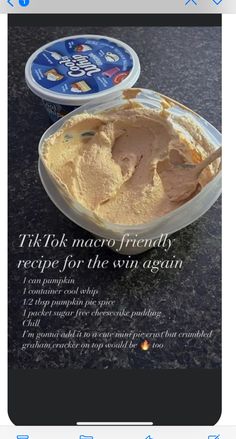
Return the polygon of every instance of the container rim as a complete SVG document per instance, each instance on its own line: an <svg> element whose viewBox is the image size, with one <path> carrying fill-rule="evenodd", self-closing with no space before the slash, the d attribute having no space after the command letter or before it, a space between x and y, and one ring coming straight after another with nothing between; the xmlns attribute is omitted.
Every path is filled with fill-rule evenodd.
<svg viewBox="0 0 236 439"><path fill-rule="evenodd" d="M80 35L74 35L57 39L45 44L35 51L29 58L25 67L25 79L28 86L31 91L40 98L52 103L64 105L77 106L84 104L96 99L104 97L108 95L114 95L126 88L131 88L137 81L140 75L141 69L138 55L132 47L120 40L103 35L91 34L82 34ZM131 71L127 77L120 84L114 85L114 87L93 94L81 96L75 96L51 91L43 87L36 82L32 76L31 67L34 60L37 56L40 53L45 49L55 43L75 38L90 38L99 39L104 38L109 40L124 48L132 56L133 62L133 66Z"/></svg>

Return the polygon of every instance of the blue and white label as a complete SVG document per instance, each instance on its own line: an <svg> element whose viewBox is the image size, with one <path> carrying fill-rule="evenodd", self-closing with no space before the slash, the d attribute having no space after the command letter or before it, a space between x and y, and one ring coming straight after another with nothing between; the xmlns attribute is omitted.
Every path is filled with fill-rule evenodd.
<svg viewBox="0 0 236 439"><path fill-rule="evenodd" d="M133 59L131 54L123 47L108 39L104 38L97 39L93 38L77 37L56 42L41 51L37 56L32 63L31 70L34 80L41 86L53 92L72 95L91 94L106 90L115 86L122 82L130 73L133 67Z"/></svg>

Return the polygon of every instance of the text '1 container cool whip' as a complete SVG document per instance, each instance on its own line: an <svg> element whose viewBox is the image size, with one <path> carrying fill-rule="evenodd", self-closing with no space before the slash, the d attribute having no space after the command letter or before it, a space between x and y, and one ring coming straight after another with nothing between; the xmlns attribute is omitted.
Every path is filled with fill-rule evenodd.
<svg viewBox="0 0 236 439"><path fill-rule="evenodd" d="M139 59L136 53L130 46L119 40L105 36L93 35L79 35L64 38L54 41L43 46L31 55L26 65L25 72L26 82L31 91L42 99L52 121L56 121L76 108L83 104L91 102L98 98L111 98L117 96L118 93L124 89L132 87L138 79L140 74L140 66Z"/></svg>

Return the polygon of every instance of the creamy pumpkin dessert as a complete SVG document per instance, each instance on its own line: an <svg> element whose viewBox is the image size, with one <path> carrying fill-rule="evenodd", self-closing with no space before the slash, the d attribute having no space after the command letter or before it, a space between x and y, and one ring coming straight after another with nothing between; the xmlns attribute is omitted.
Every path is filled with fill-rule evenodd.
<svg viewBox="0 0 236 439"><path fill-rule="evenodd" d="M131 97L126 90L127 104L102 113L91 114L87 113L74 115L54 134L45 141L43 147L43 160L49 172L60 187L70 199L79 203L96 214L99 218L113 223L131 225L149 222L164 215L180 206L184 201L173 201L165 192L158 170L158 163L169 157L174 165L183 162L198 163L210 153L212 149L210 142L204 135L194 119L188 116L184 117L172 116L169 111L170 102L163 100L162 107L159 111L145 106L130 98L135 97L135 93L132 89ZM204 170L199 177L198 193L213 177L215 172L213 166ZM170 173L170 187L172 182ZM195 196L196 192L190 196ZM173 188L175 183L173 179Z"/></svg>

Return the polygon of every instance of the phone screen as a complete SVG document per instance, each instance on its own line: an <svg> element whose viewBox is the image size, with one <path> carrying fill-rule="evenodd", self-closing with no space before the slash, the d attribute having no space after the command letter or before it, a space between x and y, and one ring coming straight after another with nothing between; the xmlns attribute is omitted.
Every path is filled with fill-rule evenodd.
<svg viewBox="0 0 236 439"><path fill-rule="evenodd" d="M9 416L14 423L22 425L74 425L78 422L145 421L160 425L212 425L219 419L221 411L221 174L220 166L221 122L221 15L148 15L10 14L8 25L9 49L9 396Z"/></svg>

